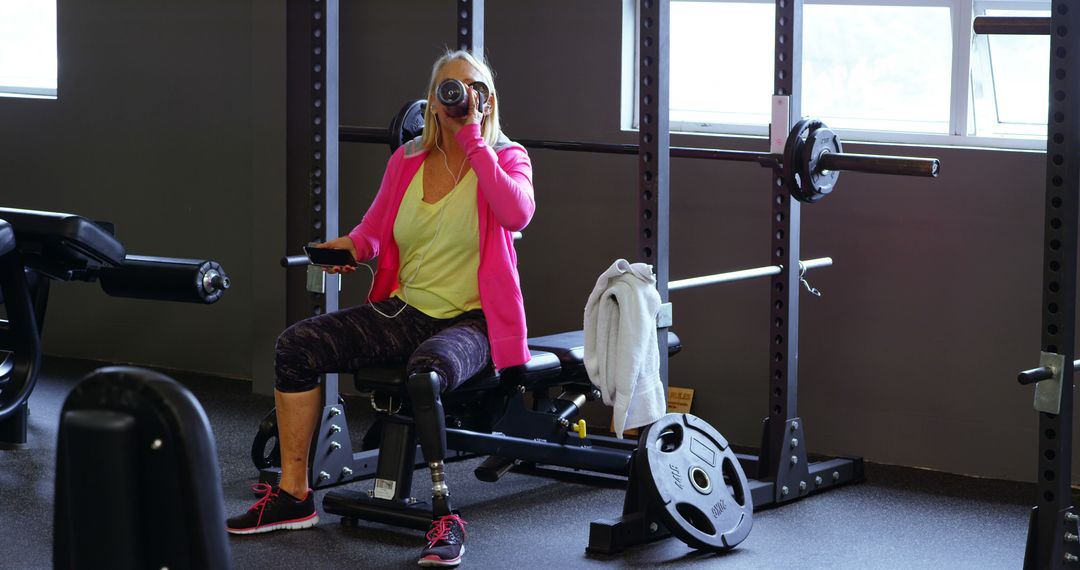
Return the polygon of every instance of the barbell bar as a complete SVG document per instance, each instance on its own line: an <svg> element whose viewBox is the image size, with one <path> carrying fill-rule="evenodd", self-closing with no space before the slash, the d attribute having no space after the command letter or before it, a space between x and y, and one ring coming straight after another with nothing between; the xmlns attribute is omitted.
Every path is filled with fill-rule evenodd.
<svg viewBox="0 0 1080 570"><path fill-rule="evenodd" d="M1047 17L1001 17L979 16L974 19L973 29L976 34L1032 35L1049 35L1051 31L1051 19Z"/></svg>
<svg viewBox="0 0 1080 570"><path fill-rule="evenodd" d="M668 285L669 291L685 289L707 285L731 282L761 277L777 275L783 271L783 265L772 265L763 267L733 271L711 275L670 281ZM833 265L832 257L824 257L801 261L800 266L802 271Z"/></svg>
<svg viewBox="0 0 1080 570"><path fill-rule="evenodd" d="M766 168L783 167L785 159L795 167L784 169L785 184L794 198L804 202L816 202L831 191L840 171L927 177L937 177L941 165L937 159L843 153L840 142L834 133L819 120L803 119L796 124L789 134L784 153L778 154L763 152L683 147L670 147L672 157L708 159L743 162L755 162ZM389 144L392 150L419 135L423 128L424 100L416 100L406 104L393 119L389 129L344 125L339 125L339 141ZM524 147L553 150L635 155L639 153L639 145L588 142L518 139Z"/></svg>

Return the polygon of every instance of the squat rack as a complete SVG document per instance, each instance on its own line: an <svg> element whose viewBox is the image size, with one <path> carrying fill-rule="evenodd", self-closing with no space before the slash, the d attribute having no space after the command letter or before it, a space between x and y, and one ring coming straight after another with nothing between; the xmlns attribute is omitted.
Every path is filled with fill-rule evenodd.
<svg viewBox="0 0 1080 570"><path fill-rule="evenodd" d="M757 269L679 281L678 288L771 275L769 358L770 366L770 408L764 423L761 456L739 455L740 464L757 479L751 481L754 504L759 508L788 501L862 477L862 459L833 459L812 464L807 461L804 430L796 410L799 285L806 267L800 260L800 203L789 196L783 161L788 130L800 120L801 52L802 0L776 0L773 124L770 153L671 148L668 111L669 0L640 0L637 34L639 45L639 144L634 146L538 141L518 141L543 148L638 155L639 195L638 259L654 266L658 291L665 307L658 323L661 380L668 385L667 329L670 325L669 283L669 167L671 155L757 162L771 169L770 198L773 204L770 254L773 265ZM287 237L289 243L322 240L338 235L338 149L340 141L383 142L387 131L338 124L338 0L288 0L288 164L288 204ZM326 276L317 269L308 272L306 281L290 275L287 286L287 317L290 322L338 308L338 276ZM937 176L937 160L821 153L819 166L879 173ZM484 49L484 0L457 0L456 47L481 54ZM317 488L352 478L348 462L323 461L323 471L312 465L311 479ZM320 434L313 446L313 456L350 457L351 443L339 434ZM340 414L337 375L326 376L324 417ZM814 259L814 266L831 265Z"/></svg>
<svg viewBox="0 0 1080 570"><path fill-rule="evenodd" d="M1072 98L1080 94L1080 4L1066 0L1053 0L1050 18L1018 17L976 17L973 30L980 34L1021 34L1050 35L1049 104L1047 126L1040 367L1019 372L1018 381L1022 384L1036 384L1034 406L1038 414L1037 502L1030 515L1024 563L1025 570L1079 567L1080 560L1080 532L1071 497L1074 372L1080 364L1075 355L1076 329L1077 216L1080 199L1080 110Z"/></svg>

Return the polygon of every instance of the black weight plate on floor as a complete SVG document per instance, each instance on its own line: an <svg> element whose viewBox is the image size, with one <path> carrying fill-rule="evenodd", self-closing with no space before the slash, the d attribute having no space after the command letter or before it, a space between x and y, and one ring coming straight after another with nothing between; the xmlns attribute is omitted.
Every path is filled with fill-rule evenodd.
<svg viewBox="0 0 1080 570"><path fill-rule="evenodd" d="M732 549L746 538L752 527L752 497L747 479L734 453L723 436L707 422L690 414L668 414L652 425L642 435L636 455L636 468L641 475L646 498L672 533L693 548L716 551Z"/></svg>
<svg viewBox="0 0 1080 570"><path fill-rule="evenodd" d="M426 101L421 99L406 103L394 117L389 128L389 138L392 153L400 146L422 134L424 126L424 114L426 107Z"/></svg>
<svg viewBox="0 0 1080 570"><path fill-rule="evenodd" d="M274 467L280 467L280 444L278 438L278 431L276 409L272 409L260 423L257 433L252 443L251 456L253 463L257 469L268 469ZM268 451L267 444L273 438L273 445Z"/></svg>
<svg viewBox="0 0 1080 570"><path fill-rule="evenodd" d="M842 153L842 147L839 139L833 131L819 121L813 121L802 148L802 162L798 165L801 170L800 175L802 182L800 189L805 198L797 197L800 201L811 203L818 201L831 192L839 176L839 172L820 169L819 160L826 153Z"/></svg>

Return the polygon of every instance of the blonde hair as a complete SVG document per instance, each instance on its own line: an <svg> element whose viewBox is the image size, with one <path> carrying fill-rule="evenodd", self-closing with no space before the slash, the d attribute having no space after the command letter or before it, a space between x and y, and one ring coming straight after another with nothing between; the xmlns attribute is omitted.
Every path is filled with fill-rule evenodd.
<svg viewBox="0 0 1080 570"><path fill-rule="evenodd" d="M435 92L437 87L436 83L440 72L444 65L455 60L463 60L474 68L480 75L481 81L489 87L491 111L481 122L481 133L486 144L493 147L502 134L499 116L499 105L494 82L494 75L489 65L482 59L465 50L449 50L436 60L433 66L426 94L427 106L424 115L424 127L421 138L421 144L425 149L430 150L436 146L436 142L439 136L439 125L433 113L436 102Z"/></svg>

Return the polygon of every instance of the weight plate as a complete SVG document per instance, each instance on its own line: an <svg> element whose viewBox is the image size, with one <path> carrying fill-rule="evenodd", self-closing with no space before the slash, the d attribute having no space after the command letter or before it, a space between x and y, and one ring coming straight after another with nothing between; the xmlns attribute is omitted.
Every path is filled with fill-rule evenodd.
<svg viewBox="0 0 1080 570"><path fill-rule="evenodd" d="M799 164L801 184L800 189L805 198L796 197L802 201L810 203L817 202L832 191L839 176L839 171L820 168L819 162L822 156L828 153L842 153L842 147L839 139L834 132L819 121L816 121L817 126L811 126L802 149L802 160Z"/></svg>
<svg viewBox="0 0 1080 570"><path fill-rule="evenodd" d="M723 436L707 422L690 414L668 414L645 430L640 440L635 467L641 475L646 498L672 533L693 548L716 551L734 548L747 537L752 527L752 495L743 469Z"/></svg>
<svg viewBox="0 0 1080 570"><path fill-rule="evenodd" d="M389 137L391 152L395 151L400 146L422 134L424 126L424 115L426 108L426 100L421 99L406 103L392 119L389 129Z"/></svg>
<svg viewBox="0 0 1080 570"><path fill-rule="evenodd" d="M802 190L804 183L800 166L803 162L803 150L812 124L821 122L805 118L797 122L792 129L785 144L783 162L783 174L784 184L791 196L797 200L804 201L806 197Z"/></svg>
<svg viewBox="0 0 1080 570"><path fill-rule="evenodd" d="M0 389L5 385L9 379L14 366L14 353L8 352L0 351Z"/></svg>
<svg viewBox="0 0 1080 570"><path fill-rule="evenodd" d="M274 409L261 421L251 449L251 458L256 468L261 470L280 466L280 449L278 437L278 431L276 409ZM267 449L268 443L273 439L273 446Z"/></svg>

